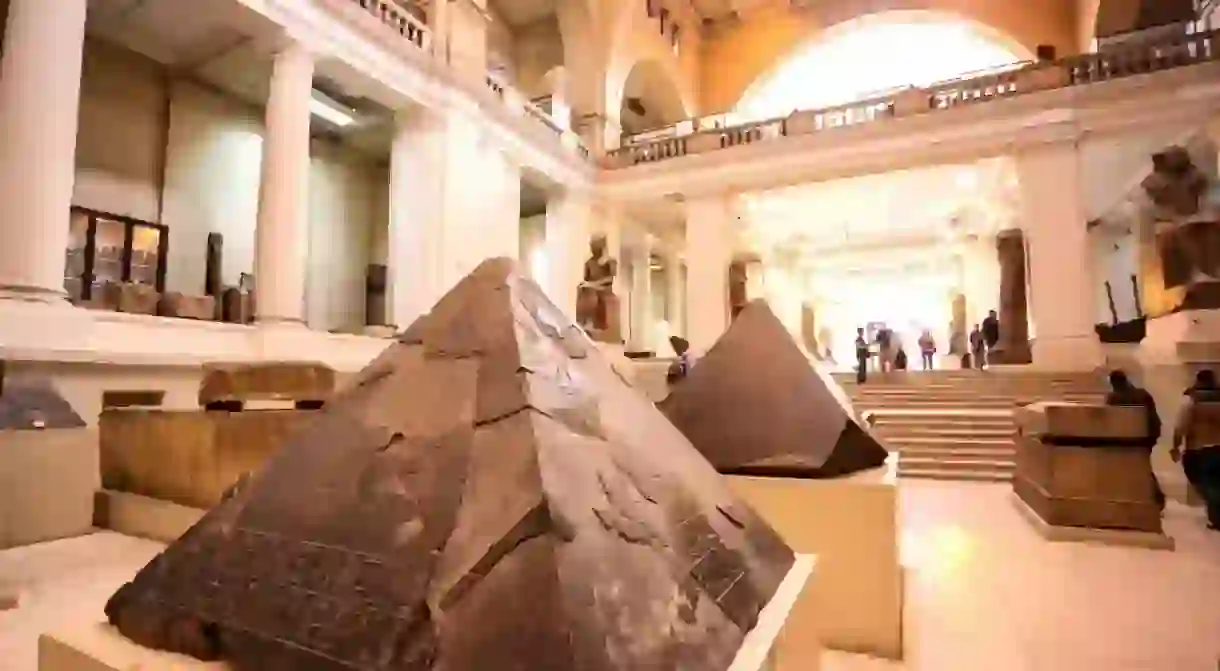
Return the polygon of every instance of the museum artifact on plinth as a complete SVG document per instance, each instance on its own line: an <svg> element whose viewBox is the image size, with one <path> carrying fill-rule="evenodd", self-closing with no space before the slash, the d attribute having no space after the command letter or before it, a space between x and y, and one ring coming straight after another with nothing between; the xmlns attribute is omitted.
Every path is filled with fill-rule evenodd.
<svg viewBox="0 0 1220 671"><path fill-rule="evenodd" d="M1008 229L997 234L997 251L1000 269L1000 300L999 309L1000 339L998 345L988 355L988 363L993 364L1028 364L1033 361L1029 338L1025 239L1021 229Z"/></svg>
<svg viewBox="0 0 1220 671"><path fill-rule="evenodd" d="M107 604L106 614L122 633L143 646L226 661L235 669L371 669L473 671L516 669L535 671L676 669L727 670L764 609L796 562L794 554L652 405L619 378L591 340L506 259L491 259L476 268L327 403L306 431L296 432L268 464L120 589Z"/></svg>
<svg viewBox="0 0 1220 671"><path fill-rule="evenodd" d="M1019 408L1015 415L1018 439L1014 492L1026 511L1036 516L1035 523L1048 538L1054 538L1054 528L1096 529L1162 535L1161 512L1155 500L1148 418L1145 408L1048 402L1041 402ZM1088 536L1082 535L1074 539L1087 540ZM1060 534L1066 540L1072 536Z"/></svg>
<svg viewBox="0 0 1220 671"><path fill-rule="evenodd" d="M90 527L92 502L89 496L75 496L64 492L89 491L91 486L74 479L89 475L85 469L63 468L63 464L87 462L92 454L95 433L49 381L14 378L4 361L0 361L0 549L25 545L87 533Z"/></svg>
<svg viewBox="0 0 1220 671"><path fill-rule="evenodd" d="M97 526L168 541L175 539L206 510L218 504L226 491L247 474L261 468L291 434L309 430L311 420L335 386L334 370L324 365L308 362L272 362L256 364L205 365L198 395L199 409L176 410L127 404L123 408L105 404L98 425L103 490L98 493L95 516ZM191 510L174 510L179 505Z"/></svg>
<svg viewBox="0 0 1220 671"><path fill-rule="evenodd" d="M798 671L815 661L819 648L803 648L804 632L827 647L895 658L902 657L902 576L898 553L895 480L886 448L861 424L847 396L820 363L809 358L764 300L749 302L718 340L658 407L722 473L727 474L734 489L776 528L794 550L818 556L817 576L795 609L777 653L779 669Z"/></svg>
<svg viewBox="0 0 1220 671"><path fill-rule="evenodd" d="M614 283L618 270L618 261L610 254L606 236L598 233L590 239L590 258L585 262L582 282L578 288L576 312L577 322L595 341L617 344L622 344L621 318L619 300L614 291Z"/></svg>

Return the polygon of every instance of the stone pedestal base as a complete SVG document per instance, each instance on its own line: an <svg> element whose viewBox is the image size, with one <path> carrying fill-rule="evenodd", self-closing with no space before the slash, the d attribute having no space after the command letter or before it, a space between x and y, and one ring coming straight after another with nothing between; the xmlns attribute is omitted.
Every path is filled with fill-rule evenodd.
<svg viewBox="0 0 1220 671"><path fill-rule="evenodd" d="M1049 524L1042 518L1014 492L1012 500L1019 513L1025 518L1043 539L1053 542L1089 542L1115 546L1136 547L1148 549L1175 550L1175 539L1160 533L1106 529L1094 529L1082 527L1060 526Z"/></svg>
<svg viewBox="0 0 1220 671"><path fill-rule="evenodd" d="M818 638L828 648L901 660L903 652L903 583L898 551L897 502L893 459L887 467L843 478L814 480L806 479L729 476L730 487L774 527L795 551L818 556L818 578L794 610L783 641L777 652L781 660L793 660L791 668L786 662L783 668L807 669L821 646L805 640Z"/></svg>
<svg viewBox="0 0 1220 671"><path fill-rule="evenodd" d="M109 624L99 623L95 625L42 634L38 643L38 671L129 671L135 669L150 671L231 671L231 665L221 662L203 662L187 656L145 648L131 641ZM773 654L777 641L784 640L788 634L787 621L814 570L814 557L799 554L796 561L770 602L764 608L754 629L748 633L729 671L789 671L789 667L781 667ZM811 666L800 667L800 671L818 671L820 663L816 662Z"/></svg>
<svg viewBox="0 0 1220 671"><path fill-rule="evenodd" d="M94 428L54 429L4 432L0 439L0 549L85 534L91 529L93 504L92 493L98 487L98 471L97 434Z"/></svg>
<svg viewBox="0 0 1220 671"><path fill-rule="evenodd" d="M159 541L167 544L176 540L203 517L207 510L182 505L141 495L102 489L95 495L94 523L97 527L114 531L121 534Z"/></svg>

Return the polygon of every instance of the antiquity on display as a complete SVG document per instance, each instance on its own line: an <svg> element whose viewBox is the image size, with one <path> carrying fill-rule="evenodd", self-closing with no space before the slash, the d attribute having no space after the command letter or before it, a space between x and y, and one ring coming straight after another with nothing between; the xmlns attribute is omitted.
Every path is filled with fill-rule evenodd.
<svg viewBox="0 0 1220 671"><path fill-rule="evenodd" d="M725 670L794 561L793 553L757 515L734 497L712 467L648 401L619 378L591 341L506 259L485 260L319 411L311 430L291 439L271 461L114 595L105 609L112 623L138 644L229 662L234 669L520 671Z"/></svg>
<svg viewBox="0 0 1220 671"><path fill-rule="evenodd" d="M833 477L883 465L888 455L886 449L859 423L846 395L818 363L809 360L764 300L750 302L725 333L658 407L722 473L808 477Z"/></svg>
<svg viewBox="0 0 1220 671"><path fill-rule="evenodd" d="M1153 172L1141 183L1146 199L1144 208L1154 227L1159 249L1166 288L1185 287L1185 295L1179 308L1183 310L1220 308L1220 197L1216 183L1197 167L1184 147L1172 146L1152 156Z"/></svg>
<svg viewBox="0 0 1220 671"><path fill-rule="evenodd" d="M576 310L578 324L594 339L601 342L622 343L619 302L614 292L614 283L618 270L618 262L609 253L605 234L597 234L590 239L591 257L585 262L582 282L579 286Z"/></svg>

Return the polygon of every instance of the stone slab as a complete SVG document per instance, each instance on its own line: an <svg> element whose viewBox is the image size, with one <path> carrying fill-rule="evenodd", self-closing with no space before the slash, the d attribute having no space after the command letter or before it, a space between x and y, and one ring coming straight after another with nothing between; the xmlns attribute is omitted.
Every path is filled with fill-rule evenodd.
<svg viewBox="0 0 1220 671"><path fill-rule="evenodd" d="M204 662L187 656L142 647L124 636L111 624L98 623L40 635L38 647L38 671L231 671L231 666L223 662ZM811 666L793 667L782 665L773 654L776 642L786 639L790 632L787 623L815 571L815 558L808 555L797 555L796 559L774 595L761 612L756 625L746 636L728 671L819 671L820 659Z"/></svg>
<svg viewBox="0 0 1220 671"><path fill-rule="evenodd" d="M223 402L261 400L317 401L328 398L335 388L335 371L327 365L313 362L269 362L256 364L205 364L198 399L200 406Z"/></svg>
<svg viewBox="0 0 1220 671"><path fill-rule="evenodd" d="M97 527L128 535L169 543L175 541L206 514L206 510L177 504L162 500L130 493L102 489L95 494L94 523Z"/></svg>
<svg viewBox="0 0 1220 671"><path fill-rule="evenodd" d="M98 473L95 429L80 428L0 432L0 549L85 534L91 528L93 513L93 492L97 487Z"/></svg>
<svg viewBox="0 0 1220 671"><path fill-rule="evenodd" d="M1052 542L1085 542L1124 547L1136 547L1157 550L1174 550L1176 546L1175 539L1164 534L1136 531L1130 531L1051 525L1044 520L1015 493L1011 498L1014 506L1041 537Z"/></svg>
<svg viewBox="0 0 1220 671"><path fill-rule="evenodd" d="M818 556L817 578L795 607L777 654L784 669L807 668L822 647L901 660L903 652L903 578L899 560L895 463L892 458L886 467L835 479L728 476L730 487L775 528L794 551Z"/></svg>
<svg viewBox="0 0 1220 671"><path fill-rule="evenodd" d="M1014 420L1020 432L1026 435L1065 437L1082 437L1095 440L1112 439L1138 439L1147 435L1147 419L1144 409L1137 407L1125 407L1057 402L1040 402L1018 408L1014 413Z"/></svg>

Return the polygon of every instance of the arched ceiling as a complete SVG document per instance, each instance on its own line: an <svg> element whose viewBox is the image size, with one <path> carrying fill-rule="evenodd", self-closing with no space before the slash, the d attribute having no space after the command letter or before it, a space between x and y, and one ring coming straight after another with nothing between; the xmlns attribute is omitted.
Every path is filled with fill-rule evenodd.
<svg viewBox="0 0 1220 671"><path fill-rule="evenodd" d="M689 116L677 87L663 67L655 61L646 60L636 63L630 72L624 85L620 114L620 122L625 133L636 133L665 126L683 120Z"/></svg>
<svg viewBox="0 0 1220 671"><path fill-rule="evenodd" d="M703 43L700 88L703 113L723 112L732 109L749 86L829 28L866 16L893 11L921 11L946 20L965 20L973 23L1009 45L1014 50L1032 54L1040 44L1054 45L1061 54L1077 51L1078 37L1076 3L1063 0L870 0L820 0L807 3L804 9L793 9L790 3L770 3L738 18L719 22L705 37ZM938 45L927 45L928 50Z"/></svg>

